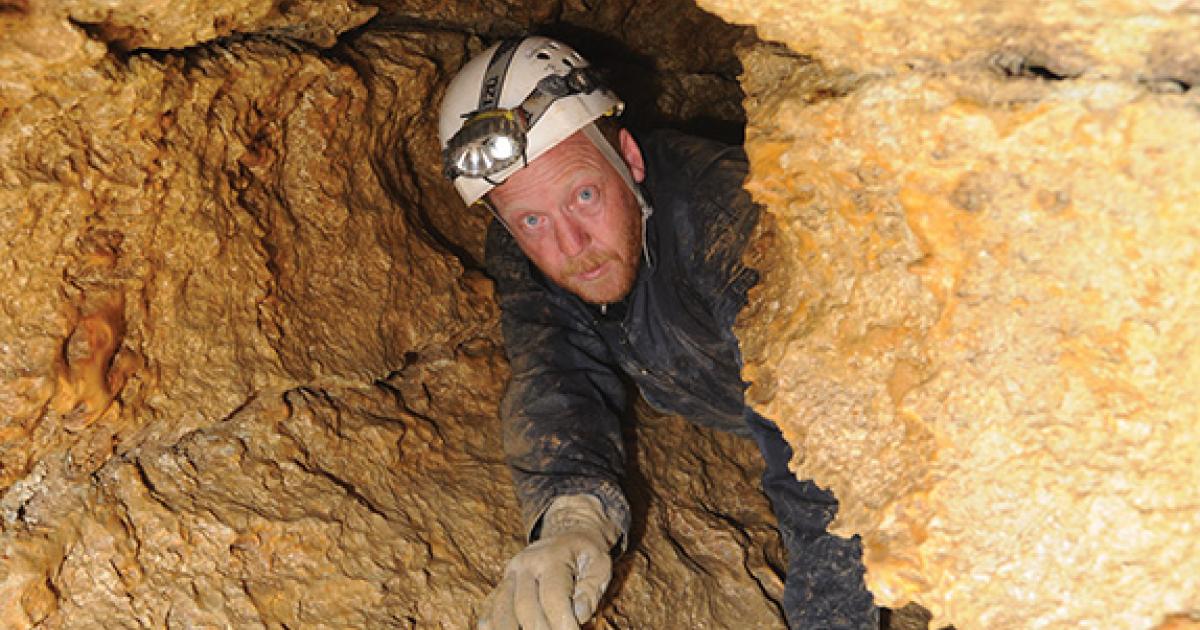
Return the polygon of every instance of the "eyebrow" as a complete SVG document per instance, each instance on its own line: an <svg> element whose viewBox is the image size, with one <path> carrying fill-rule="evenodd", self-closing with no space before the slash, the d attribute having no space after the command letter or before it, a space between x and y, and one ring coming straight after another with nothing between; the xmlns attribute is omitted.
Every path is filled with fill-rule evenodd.
<svg viewBox="0 0 1200 630"><path fill-rule="evenodd" d="M582 168L564 169L565 173L551 180L545 180L553 185L566 180L568 195L572 194L587 182L598 189L603 178L600 176L601 170L592 165L588 165ZM517 209L505 214L509 214L515 217L525 213L534 212L544 212L529 207L522 202ZM545 195L535 195L540 199Z"/></svg>

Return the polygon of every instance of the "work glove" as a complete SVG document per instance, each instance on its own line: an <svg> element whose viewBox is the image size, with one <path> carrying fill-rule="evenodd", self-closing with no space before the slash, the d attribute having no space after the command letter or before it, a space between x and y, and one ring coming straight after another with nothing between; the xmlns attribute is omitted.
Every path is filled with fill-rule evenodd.
<svg viewBox="0 0 1200 630"><path fill-rule="evenodd" d="M576 630L593 616L611 577L612 565L610 551L620 534L619 528L606 517L600 500L588 493L556 497L543 516L540 538L513 557L506 566L503 579L485 601L479 623L479 630Z"/></svg>

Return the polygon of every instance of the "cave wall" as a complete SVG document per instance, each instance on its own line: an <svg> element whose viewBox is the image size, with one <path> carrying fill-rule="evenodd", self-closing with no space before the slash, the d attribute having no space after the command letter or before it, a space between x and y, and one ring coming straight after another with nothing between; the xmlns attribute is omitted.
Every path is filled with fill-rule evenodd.
<svg viewBox="0 0 1200 630"><path fill-rule="evenodd" d="M766 275L740 328L753 400L797 446L796 472L833 488L844 503L837 528L865 537L870 586L884 605L916 601L956 627L1184 627L1197 617L1200 459L1197 341L1197 162L1200 11L1193 2L838 4L704 0L701 5L735 23L754 24L763 43L684 2L387 3L234 1L217 3L0 0L0 490L0 626L466 627L508 557L523 544L495 430L495 402L506 374L490 284L479 270L485 215L465 213L438 175L432 111L448 73L494 38L536 27L608 56L640 126L662 123L738 137L744 89L752 192L768 209L750 258ZM778 627L779 550L757 482L757 457L748 443L692 428L676 418L646 417L630 435L634 456L630 492L641 524L601 613L601 628Z"/></svg>
<svg viewBox="0 0 1200 630"><path fill-rule="evenodd" d="M885 606L916 601L959 629L1057 627L1124 628L1181 627L1200 624L1200 375L1200 318L1200 230L1196 226L1200 130L1200 7L1193 2L838 3L702 1L702 5L733 21L755 25L769 43L744 47L749 188L767 208L750 260L767 272L739 326L754 405L779 422L798 452L792 468L834 490L843 503L835 528L864 536L869 586Z"/></svg>
<svg viewBox="0 0 1200 630"><path fill-rule="evenodd" d="M464 628L523 538L508 475L501 460L495 408L506 373L491 285L479 268L486 215L467 213L438 172L434 106L450 72L493 39L538 25L588 37L594 50L619 49L633 79L662 88L645 99L646 120L709 118L736 129L740 112L732 42L745 33L687 4L606 3L452 4L239 1L215 3L0 0L0 378L0 627L337 627ZM604 628L782 626L778 610L780 551L766 502L756 491L759 463L748 442L689 427L679 419L647 416L631 434L632 498L641 519L602 612ZM700 32L727 46L709 55L668 55L665 48ZM673 19L674 38L655 37L654 19ZM662 605L686 596L687 608Z"/></svg>

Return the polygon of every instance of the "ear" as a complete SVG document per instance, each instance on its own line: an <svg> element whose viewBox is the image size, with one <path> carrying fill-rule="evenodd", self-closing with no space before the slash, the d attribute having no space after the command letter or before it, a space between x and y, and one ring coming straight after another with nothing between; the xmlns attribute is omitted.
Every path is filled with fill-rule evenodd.
<svg viewBox="0 0 1200 630"><path fill-rule="evenodd" d="M632 176L635 182L640 183L644 180L645 174L645 166L643 156L640 148L636 141L628 130L623 128L619 130L618 135L622 157L629 167Z"/></svg>

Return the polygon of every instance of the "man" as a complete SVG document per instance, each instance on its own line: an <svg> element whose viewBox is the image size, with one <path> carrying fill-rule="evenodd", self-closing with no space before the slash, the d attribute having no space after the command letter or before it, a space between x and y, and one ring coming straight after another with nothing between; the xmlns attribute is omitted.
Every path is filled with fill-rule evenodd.
<svg viewBox="0 0 1200 630"><path fill-rule="evenodd" d="M630 407L625 382L632 382L647 402L662 411L755 439L768 465L762 483L777 516L789 558L783 607L791 629L878 628L878 613L864 584L860 542L830 535L825 529L837 510L833 496L809 482L798 482L787 467L792 452L774 425L745 406L738 343L730 328L758 275L739 261L759 211L741 186L748 168L742 150L672 132L656 132L638 140L612 121L624 104L596 80L586 61L567 45L540 36L501 42L469 61L450 84L441 107L440 129L445 171L467 204L486 203L496 216L487 236L487 266L496 283L512 377L500 408L505 445L531 543L508 563L504 577L481 611L480 627L493 630L577 628L593 616L611 575L611 551L623 549L630 522L630 508L619 485L624 462L620 423Z"/></svg>

